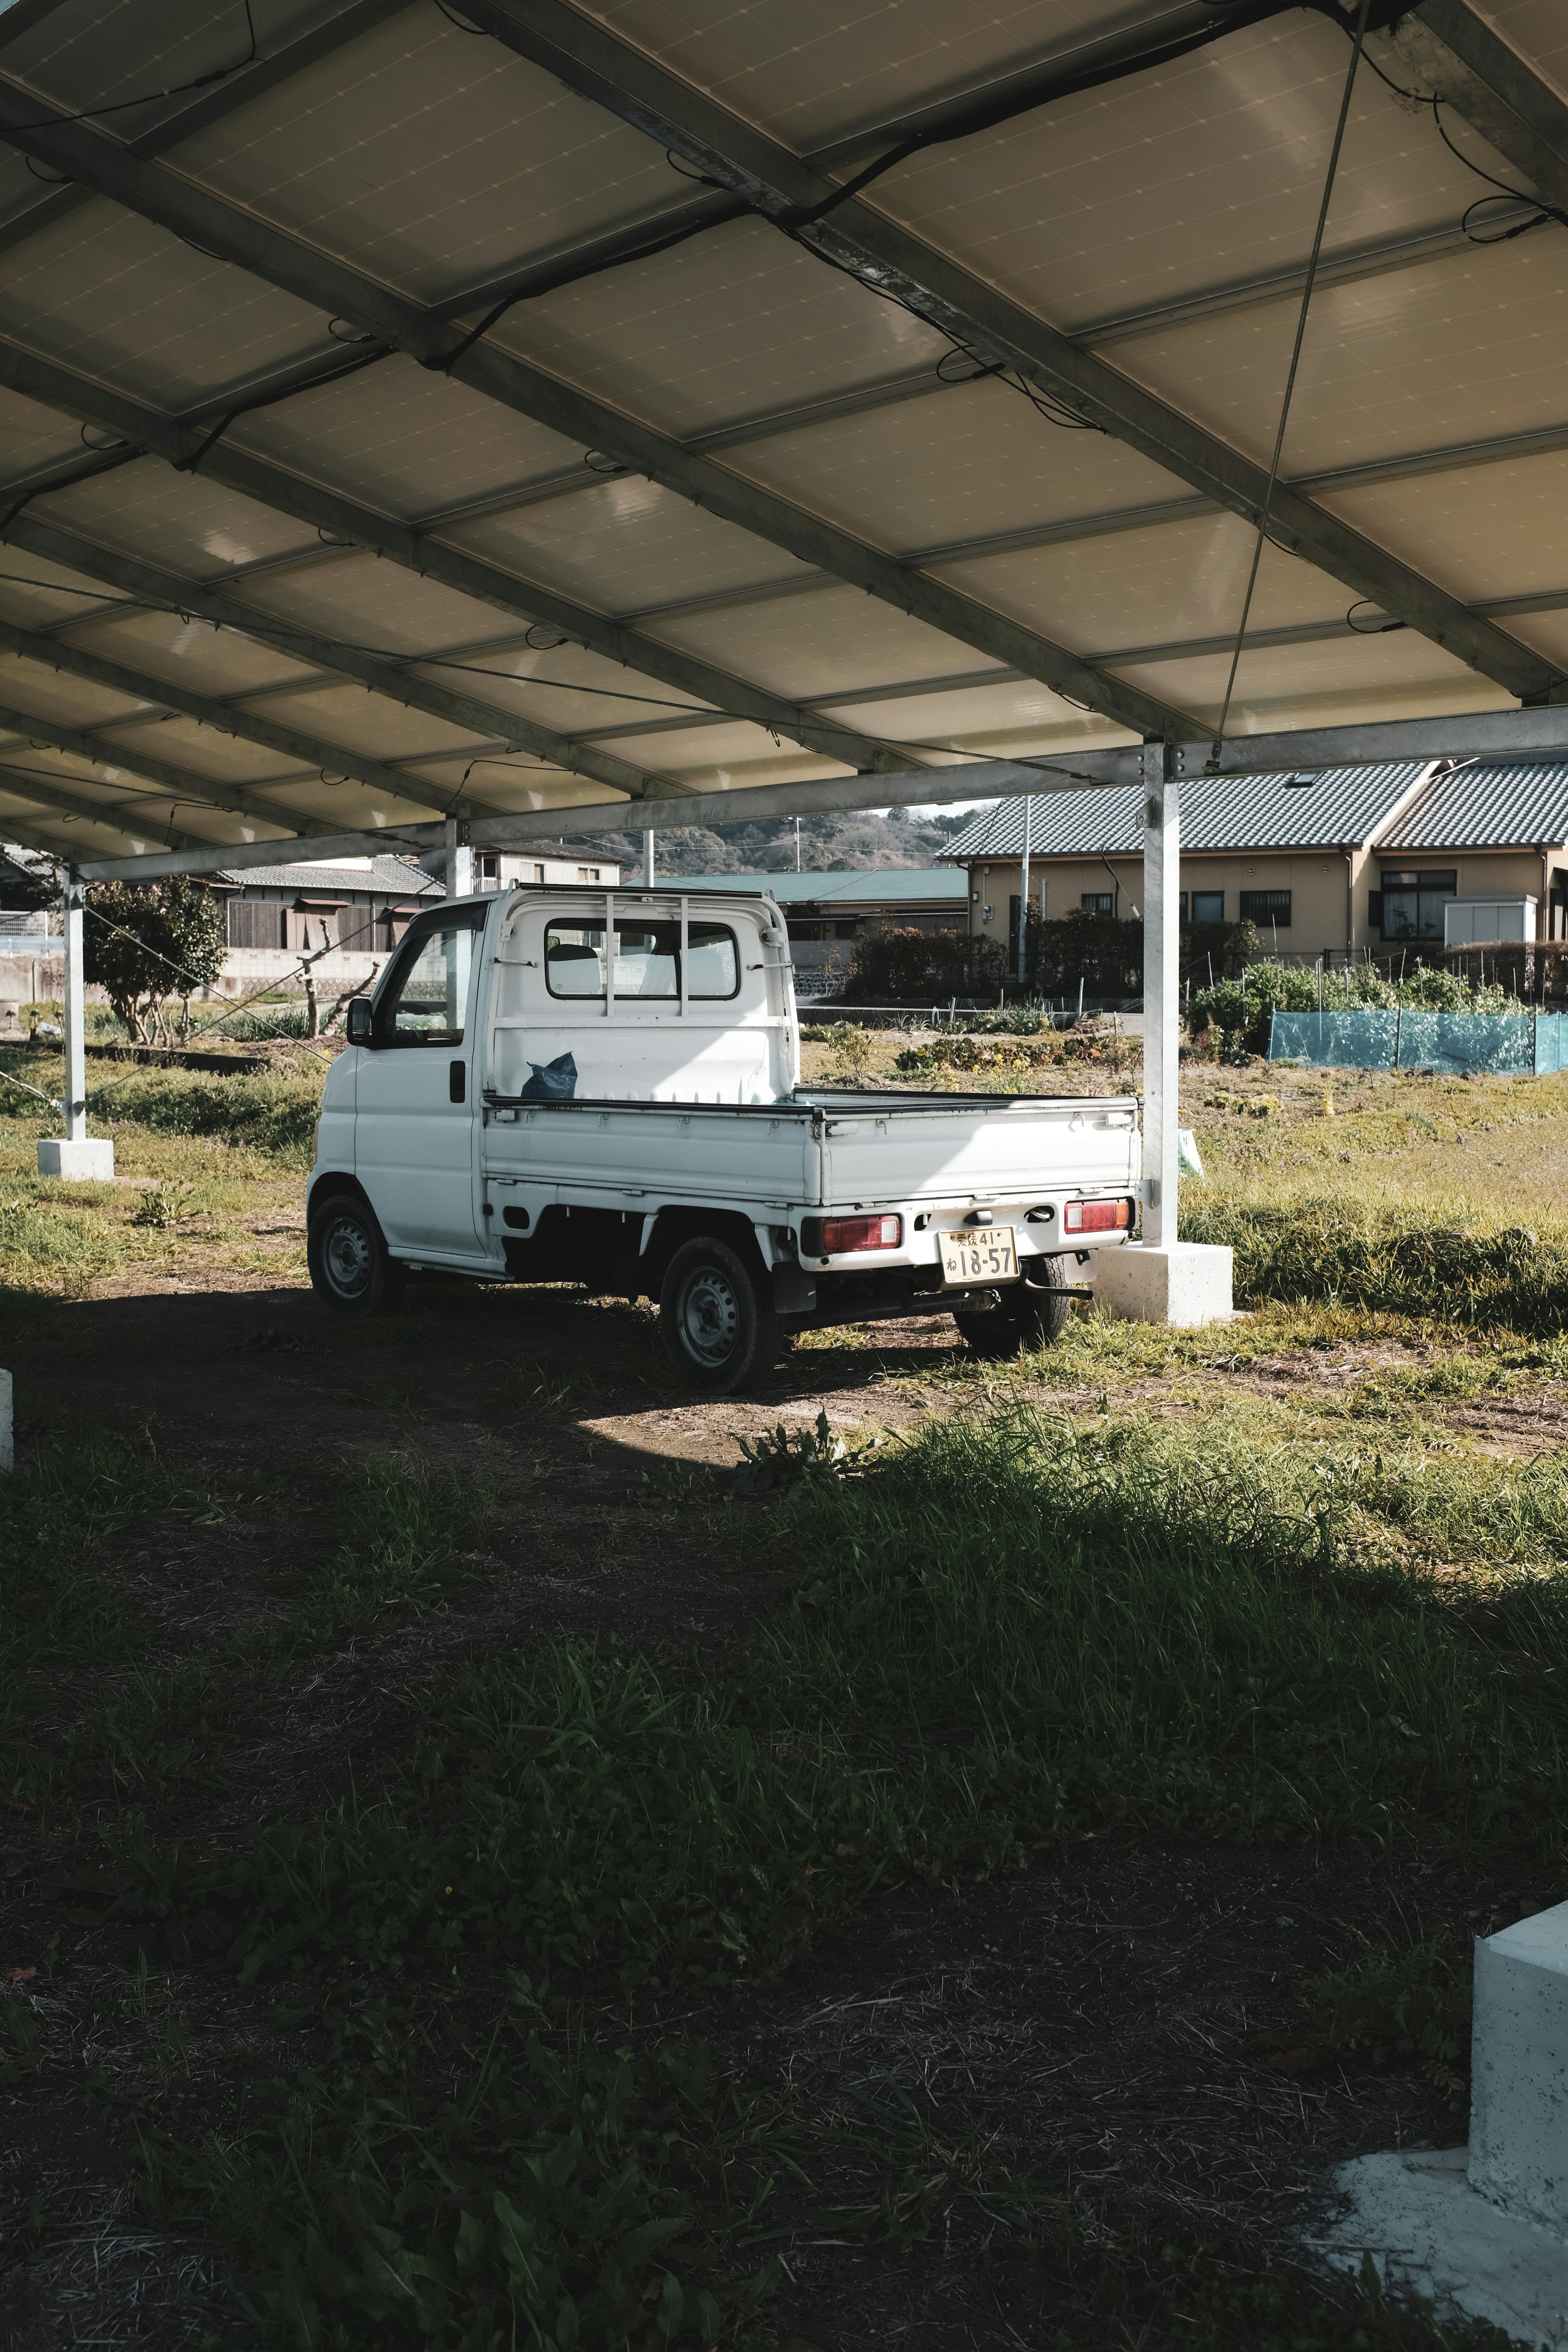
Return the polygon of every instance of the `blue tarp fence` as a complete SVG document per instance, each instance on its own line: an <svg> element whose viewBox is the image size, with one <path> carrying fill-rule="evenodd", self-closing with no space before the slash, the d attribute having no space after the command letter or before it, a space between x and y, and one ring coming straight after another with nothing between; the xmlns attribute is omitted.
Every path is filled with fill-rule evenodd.
<svg viewBox="0 0 1568 2352"><path fill-rule="evenodd" d="M1295 1059L1318 1067L1427 1070L1454 1075L1475 1072L1541 1076L1568 1069L1568 1015L1546 1013L1469 1014L1400 1008L1272 1013L1268 1058L1275 1061Z"/></svg>

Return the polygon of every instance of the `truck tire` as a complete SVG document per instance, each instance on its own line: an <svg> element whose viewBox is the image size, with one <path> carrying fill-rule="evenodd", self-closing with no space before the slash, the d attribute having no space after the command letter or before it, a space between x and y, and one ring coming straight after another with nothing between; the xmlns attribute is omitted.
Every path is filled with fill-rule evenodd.
<svg viewBox="0 0 1568 2352"><path fill-rule="evenodd" d="M773 1369L781 1353L783 1336L772 1300L740 1254L718 1236L700 1235L684 1244L672 1255L659 1297L659 1332L666 1357L680 1378L714 1394L732 1394L761 1383Z"/></svg>
<svg viewBox="0 0 1568 2352"><path fill-rule="evenodd" d="M405 1269L390 1259L379 1225L366 1204L350 1195L333 1194L310 1219L308 1233L308 1265L317 1300L340 1314L365 1317L396 1305L406 1282Z"/></svg>
<svg viewBox="0 0 1568 2352"><path fill-rule="evenodd" d="M992 1361L1010 1358L1023 1349L1032 1349L1049 1345L1060 1336L1068 1318L1070 1301L1065 1294L1066 1276L1060 1256L1046 1256L1026 1263L1023 1279L1003 1289L997 1307L976 1311L954 1310L954 1321L971 1351Z"/></svg>

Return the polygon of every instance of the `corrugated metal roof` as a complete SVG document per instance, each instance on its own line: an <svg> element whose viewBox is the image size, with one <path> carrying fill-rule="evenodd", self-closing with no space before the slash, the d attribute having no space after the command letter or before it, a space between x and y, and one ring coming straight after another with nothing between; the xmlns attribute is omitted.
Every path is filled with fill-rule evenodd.
<svg viewBox="0 0 1568 2352"><path fill-rule="evenodd" d="M1399 814L1379 840L1384 851L1499 847L1568 843L1568 762L1465 766L1434 776L1414 803Z"/></svg>
<svg viewBox="0 0 1568 2352"><path fill-rule="evenodd" d="M240 886L333 891L390 893L403 897L444 896L444 885L413 864L396 856L382 855L363 865L329 864L319 865L291 864L222 873L215 878Z"/></svg>
<svg viewBox="0 0 1568 2352"><path fill-rule="evenodd" d="M963 873L946 866L805 873L767 872L657 877L657 887L688 891L760 890L771 893L780 904L874 904L962 903L968 887Z"/></svg>
<svg viewBox="0 0 1568 2352"><path fill-rule="evenodd" d="M1201 778L1181 786L1181 838L1184 854L1248 849L1310 850L1366 843L1396 811L1425 773L1427 762L1323 771L1303 783L1280 775ZM1142 791L1087 791L1033 801L1028 843L1032 857L1142 854ZM953 860L1019 857L1024 841L1025 803L1009 800L980 816L946 853Z"/></svg>

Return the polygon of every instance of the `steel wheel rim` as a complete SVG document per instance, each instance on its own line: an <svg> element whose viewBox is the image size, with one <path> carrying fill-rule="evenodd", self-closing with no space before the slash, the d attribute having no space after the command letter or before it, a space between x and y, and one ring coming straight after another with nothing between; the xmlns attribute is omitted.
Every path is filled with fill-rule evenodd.
<svg viewBox="0 0 1568 2352"><path fill-rule="evenodd" d="M703 1266L687 1279L680 1295L678 1319L682 1342L690 1357L704 1368L711 1369L722 1365L733 1351L738 1339L741 1320L740 1303L734 1287L717 1268Z"/></svg>
<svg viewBox="0 0 1568 2352"><path fill-rule="evenodd" d="M362 1294L370 1281L373 1266L373 1253L368 1235L357 1222L347 1218L334 1223L327 1234L322 1253L323 1266L331 1286L342 1296L352 1298Z"/></svg>

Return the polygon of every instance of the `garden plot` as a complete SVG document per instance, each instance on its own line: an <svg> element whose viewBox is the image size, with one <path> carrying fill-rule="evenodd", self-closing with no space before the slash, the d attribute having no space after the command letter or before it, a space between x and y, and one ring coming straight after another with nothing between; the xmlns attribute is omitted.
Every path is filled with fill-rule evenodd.
<svg viewBox="0 0 1568 2352"><path fill-rule="evenodd" d="M298 1129L240 1102L226 1137L206 1097L152 1073L116 1144L134 1180L79 1206L23 1182L32 1126L0 1134L26 1211L5 1264L0 1360L16 1368L26 1474L5 1495L5 2064L4 2314L20 2352L80 2339L386 2346L608 2343L1258 2346L1437 2345L1429 2325L1294 2269L1299 2210L1347 2155L1464 2133L1463 1969L1469 1936L1560 1898L1568 1488L1556 1435L1568 1350L1552 1320L1553 1225L1499 1254L1467 1314L1332 1295L1369 1276L1346 1232L1472 1233L1485 1249L1514 1220L1447 1170L1478 1147L1527 1164L1554 1144L1554 1087L1402 1091L1314 1112L1306 1086L1267 1116L1193 1108L1210 1181L1194 1206L1256 1234L1283 1207L1315 1228L1325 1296L1258 1296L1233 1329L1181 1335L1077 1317L1057 1349L997 1367L967 1359L941 1318L811 1338L759 1399L717 1406L671 1397L646 1308L416 1284L402 1315L363 1327L323 1320L302 1286ZM168 1223L135 1222L144 1192L184 1185ZM79 1216L98 1255L70 1259L48 1237ZM1295 1262L1258 1244L1258 1286Z"/></svg>

